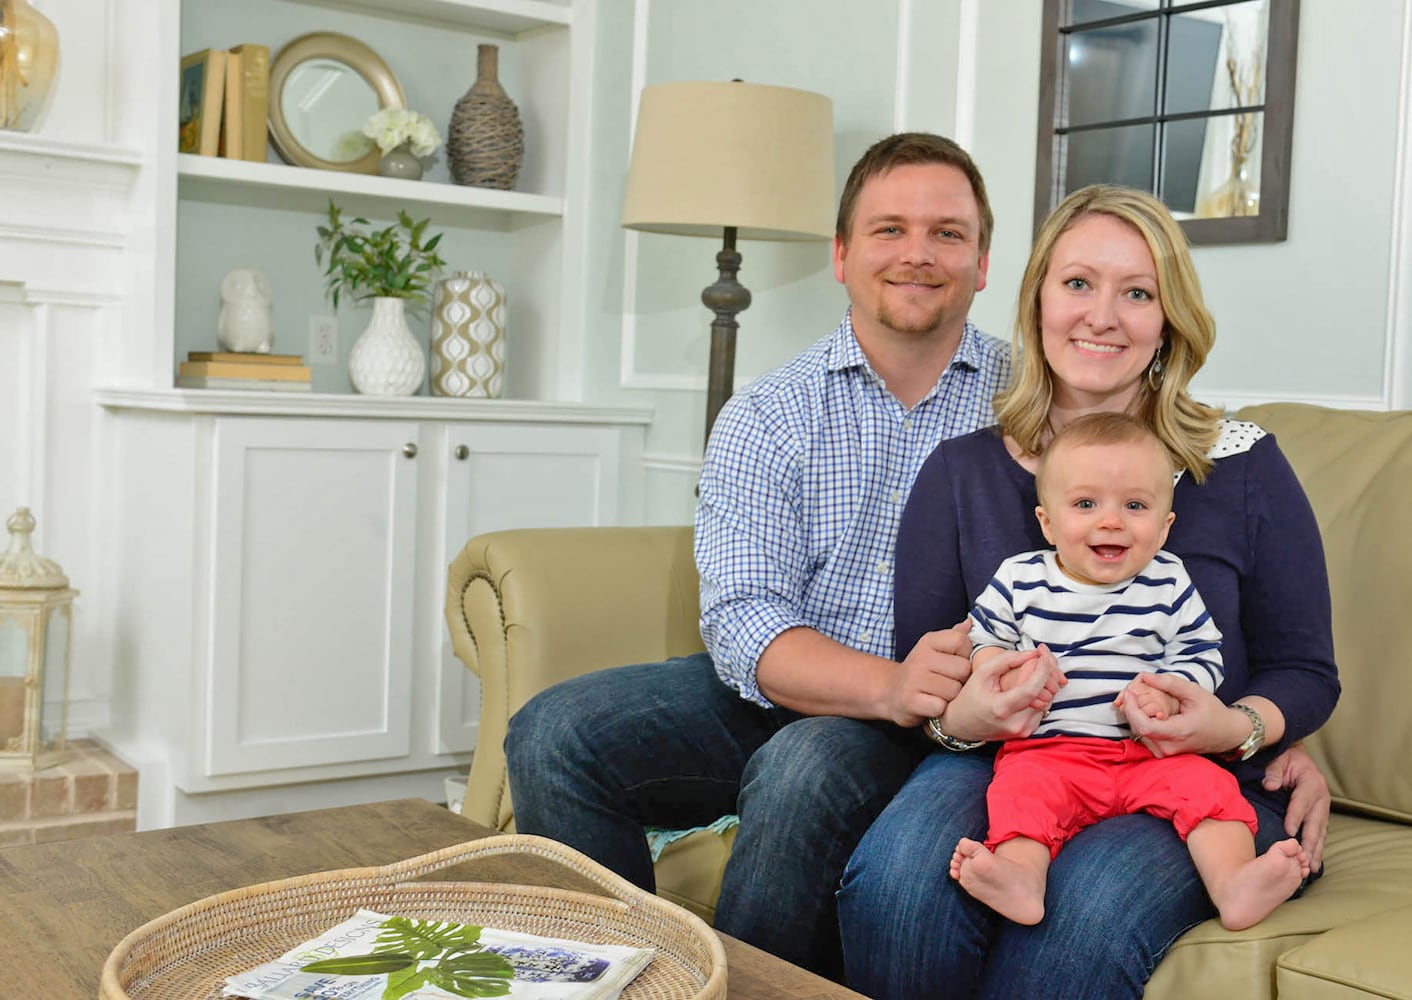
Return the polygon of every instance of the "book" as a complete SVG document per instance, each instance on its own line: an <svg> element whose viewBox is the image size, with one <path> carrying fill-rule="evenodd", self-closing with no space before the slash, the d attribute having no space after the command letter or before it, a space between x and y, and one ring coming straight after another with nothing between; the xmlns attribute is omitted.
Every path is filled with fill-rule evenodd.
<svg viewBox="0 0 1412 1000"><path fill-rule="evenodd" d="M267 45L244 43L230 48L229 53L239 59L240 70L242 137L241 158L249 161L262 162L267 161L268 140L268 102L270 51Z"/></svg>
<svg viewBox="0 0 1412 1000"><path fill-rule="evenodd" d="M179 375L176 380L176 388L199 389L219 389L241 391L310 392L312 387L310 382L257 378L240 378Z"/></svg>
<svg viewBox="0 0 1412 1000"><path fill-rule="evenodd" d="M191 351L187 353L189 361L216 362L227 362L257 364L299 365L303 363L302 355L288 354L267 354L247 352Z"/></svg>
<svg viewBox="0 0 1412 1000"><path fill-rule="evenodd" d="M514 1000L613 1000L654 959L654 949L592 944L451 922L427 921L359 909L354 916L290 950L278 959L227 979L222 996L260 1000L293 1000L307 998L438 1000L506 995Z"/></svg>
<svg viewBox="0 0 1412 1000"><path fill-rule="evenodd" d="M243 93L242 62L240 54L228 50L225 54L225 86L219 152L220 156L231 159L243 159Z"/></svg>
<svg viewBox="0 0 1412 1000"><path fill-rule="evenodd" d="M179 152L216 156L219 146L225 84L225 51L213 49L204 49L181 58L180 64L179 119Z"/></svg>
<svg viewBox="0 0 1412 1000"><path fill-rule="evenodd" d="M179 364L179 374L191 376L237 378L255 378L286 381L311 381L311 370L307 365L238 361L186 361Z"/></svg>

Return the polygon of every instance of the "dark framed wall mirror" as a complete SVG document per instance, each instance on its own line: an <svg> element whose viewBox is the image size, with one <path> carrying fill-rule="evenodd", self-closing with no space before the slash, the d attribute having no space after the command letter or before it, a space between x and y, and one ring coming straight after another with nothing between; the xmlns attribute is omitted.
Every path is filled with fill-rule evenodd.
<svg viewBox="0 0 1412 1000"><path fill-rule="evenodd" d="M1194 245L1280 241L1286 237L1299 0L1045 0L1036 174L1035 227L1066 194L1093 182L1119 183L1155 192L1175 214Z"/></svg>

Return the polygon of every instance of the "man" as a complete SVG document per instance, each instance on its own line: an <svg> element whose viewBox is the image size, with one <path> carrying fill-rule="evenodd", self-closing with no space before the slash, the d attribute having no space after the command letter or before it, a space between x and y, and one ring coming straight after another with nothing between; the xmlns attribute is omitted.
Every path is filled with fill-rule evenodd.
<svg viewBox="0 0 1412 1000"><path fill-rule="evenodd" d="M943 710L969 672L965 635L952 629L924 636L901 665L893 660L892 548L904 503L921 463L939 441L992 423L991 398L1009 376L1009 351L966 320L975 293L984 287L993 221L982 178L967 153L949 139L909 132L877 142L854 166L841 198L833 250L835 275L847 288L851 305L836 331L729 400L713 428L702 472L695 530L705 653L676 660L601 671L560 684L536 697L511 719L506 748L517 829L566 842L650 891L655 887L643 826L685 829L737 812L741 823L722 884L716 928L835 979L842 973L833 896L846 861L863 833L931 746L916 727Z"/></svg>

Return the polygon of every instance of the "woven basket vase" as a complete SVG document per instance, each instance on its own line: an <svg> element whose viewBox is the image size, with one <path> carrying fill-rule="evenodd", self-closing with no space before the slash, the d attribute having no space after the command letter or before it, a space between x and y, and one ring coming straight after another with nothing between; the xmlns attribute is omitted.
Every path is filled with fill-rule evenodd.
<svg viewBox="0 0 1412 1000"><path fill-rule="evenodd" d="M457 102L451 117L446 144L449 169L456 184L507 190L515 185L523 157L523 128L517 108L498 81L498 46L482 43L478 48L477 78L466 94Z"/></svg>

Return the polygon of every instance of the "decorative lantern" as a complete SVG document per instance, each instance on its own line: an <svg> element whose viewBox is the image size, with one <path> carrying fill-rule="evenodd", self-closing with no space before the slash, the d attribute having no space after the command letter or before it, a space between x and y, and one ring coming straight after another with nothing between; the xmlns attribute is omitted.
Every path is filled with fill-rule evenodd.
<svg viewBox="0 0 1412 1000"><path fill-rule="evenodd" d="M30 537L37 523L27 508L20 507L5 523L12 537L8 549L0 558L0 767L44 768L60 762L68 755L65 749L73 598L77 596L59 566L32 551ZM58 726L44 724L45 676L62 678L61 712Z"/></svg>

